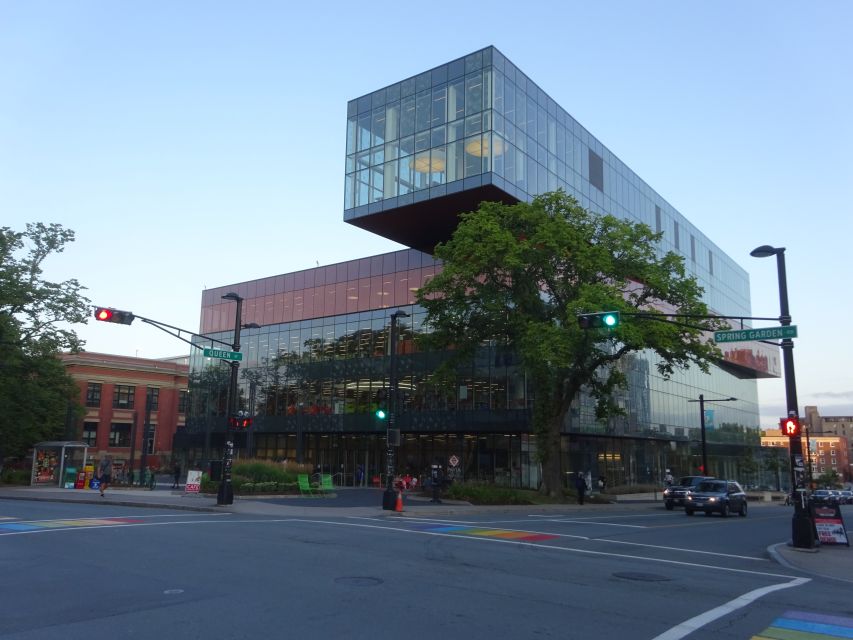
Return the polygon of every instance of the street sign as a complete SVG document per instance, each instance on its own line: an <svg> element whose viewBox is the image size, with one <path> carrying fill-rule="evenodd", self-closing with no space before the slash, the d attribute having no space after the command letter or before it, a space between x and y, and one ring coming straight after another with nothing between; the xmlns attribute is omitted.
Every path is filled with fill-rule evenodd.
<svg viewBox="0 0 853 640"><path fill-rule="evenodd" d="M205 357L210 357L223 359L225 360L242 361L243 354L240 352L229 351L211 348L204 348L203 351Z"/></svg>
<svg viewBox="0 0 853 640"><path fill-rule="evenodd" d="M460 461L458 457L454 454L449 459L449 465L454 468L457 467Z"/></svg>
<svg viewBox="0 0 853 640"><path fill-rule="evenodd" d="M736 330L728 331L718 331L714 333L714 339L716 343L725 342L731 342L780 339L793 338L797 337L797 327L793 325L784 326L756 329Z"/></svg>

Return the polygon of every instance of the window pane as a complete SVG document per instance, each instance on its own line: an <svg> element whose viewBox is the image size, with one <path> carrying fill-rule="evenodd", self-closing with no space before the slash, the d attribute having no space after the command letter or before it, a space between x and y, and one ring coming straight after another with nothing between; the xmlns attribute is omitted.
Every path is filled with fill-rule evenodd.
<svg viewBox="0 0 853 640"><path fill-rule="evenodd" d="M432 95L432 103L431 126L435 127L444 124L447 120L447 87L433 88Z"/></svg>

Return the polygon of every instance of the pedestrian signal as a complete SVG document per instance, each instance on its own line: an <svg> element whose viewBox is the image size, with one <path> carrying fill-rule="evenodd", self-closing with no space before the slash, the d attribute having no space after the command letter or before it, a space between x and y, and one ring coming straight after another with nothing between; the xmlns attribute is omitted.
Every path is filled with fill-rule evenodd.
<svg viewBox="0 0 853 640"><path fill-rule="evenodd" d="M798 417L789 417L780 419L780 426L783 435L790 437L799 437L801 434L801 424Z"/></svg>

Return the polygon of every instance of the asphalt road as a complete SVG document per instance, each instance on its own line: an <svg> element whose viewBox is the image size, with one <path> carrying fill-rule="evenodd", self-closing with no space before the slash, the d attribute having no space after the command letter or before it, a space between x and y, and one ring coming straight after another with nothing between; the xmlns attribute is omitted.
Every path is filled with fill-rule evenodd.
<svg viewBox="0 0 853 640"><path fill-rule="evenodd" d="M847 585L801 576L770 561L766 551L791 520L789 511L776 505L752 509L748 518L692 517L659 507L557 515L518 511L464 518L399 515L389 511L370 516L325 515L290 517L146 509L120 506L0 500L0 637L20 639L182 638L403 638L407 640L453 638L683 639L749 639L793 611L816 616L853 617Z"/></svg>

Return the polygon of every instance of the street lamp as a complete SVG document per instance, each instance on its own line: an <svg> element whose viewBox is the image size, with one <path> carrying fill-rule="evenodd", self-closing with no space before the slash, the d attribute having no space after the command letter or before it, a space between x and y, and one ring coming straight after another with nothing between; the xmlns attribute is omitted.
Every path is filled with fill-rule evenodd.
<svg viewBox="0 0 853 640"><path fill-rule="evenodd" d="M702 473L708 476L707 448L706 441L706 433L705 410L704 408L705 402L716 402L737 401L736 397L723 398L705 399L703 394L700 394L698 400L688 400L688 402L699 402L700 406L700 420L702 463Z"/></svg>
<svg viewBox="0 0 853 640"><path fill-rule="evenodd" d="M396 360L397 327L398 319L409 317L409 314L402 310L398 310L391 314L389 360L389 383L390 391L386 436L386 473L387 477L386 484L386 489L383 495L383 510L394 510L396 503L396 493L394 489L395 463L395 447L399 445L394 428L398 402L398 386Z"/></svg>
<svg viewBox="0 0 853 640"><path fill-rule="evenodd" d="M229 362L230 369L230 376L227 403L226 438L223 455L222 475L217 496L217 505L228 505L233 504L233 491L231 470L233 462L234 446L234 437L230 423L230 418L236 414L237 396L237 388L239 361L234 360ZM260 328L258 324L252 323L241 325L241 315L243 298L236 293L230 292L220 297L225 300L231 300L236 302L235 322L232 351L240 352L240 334L241 328Z"/></svg>
<svg viewBox="0 0 853 640"><path fill-rule="evenodd" d="M803 487L805 474L802 444L802 440L800 436L789 438L789 445L791 468L791 493L795 508L792 523L792 542L794 547L807 548L814 548L814 526L803 498L797 499L797 489ZM791 325L791 317L789 308L785 262L785 248L762 245L751 251L750 256L760 258L775 256L777 263L778 282L780 303L780 325L785 326ZM791 338L783 338L781 344L785 382L786 405L788 417L799 417L793 355L793 342Z"/></svg>

